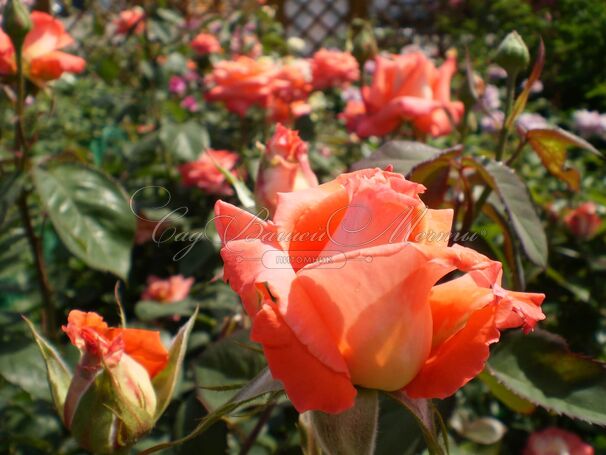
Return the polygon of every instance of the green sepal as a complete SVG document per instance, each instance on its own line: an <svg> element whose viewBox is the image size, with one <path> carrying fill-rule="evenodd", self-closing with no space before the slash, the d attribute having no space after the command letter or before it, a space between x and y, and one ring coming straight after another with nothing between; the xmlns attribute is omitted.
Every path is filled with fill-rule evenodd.
<svg viewBox="0 0 606 455"><path fill-rule="evenodd" d="M33 324L27 318L23 317L29 328L39 348L41 354L45 362L47 372L47 376L53 402L59 416L63 419L64 405L69 387L72 379L72 374L59 354L36 330Z"/></svg>

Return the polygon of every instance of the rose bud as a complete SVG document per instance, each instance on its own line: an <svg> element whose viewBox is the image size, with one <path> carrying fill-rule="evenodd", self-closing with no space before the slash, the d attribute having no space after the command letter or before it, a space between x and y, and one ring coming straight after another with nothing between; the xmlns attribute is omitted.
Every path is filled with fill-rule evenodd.
<svg viewBox="0 0 606 455"><path fill-rule="evenodd" d="M601 220L597 213L597 209L595 204L591 202L586 202L567 214L564 219L565 224L573 235L583 240L587 240L593 237L597 232L601 224Z"/></svg>
<svg viewBox="0 0 606 455"><path fill-rule="evenodd" d="M109 327L98 313L73 310L68 314L68 323L61 328L80 352L80 359L73 375L54 349L36 331L32 324L27 321L46 363L50 389L57 412L80 446L94 454L111 454L127 450L140 438L151 430L168 405L180 371L187 340L197 313L182 327L168 352L162 343L159 332L150 330Z"/></svg>
<svg viewBox="0 0 606 455"><path fill-rule="evenodd" d="M255 194L259 208L264 207L273 215L277 203L278 193L287 192L318 186L318 181L310 166L308 158L308 146L299 136L298 132L277 124L275 133L268 143L262 156L258 172L255 190Z"/></svg>

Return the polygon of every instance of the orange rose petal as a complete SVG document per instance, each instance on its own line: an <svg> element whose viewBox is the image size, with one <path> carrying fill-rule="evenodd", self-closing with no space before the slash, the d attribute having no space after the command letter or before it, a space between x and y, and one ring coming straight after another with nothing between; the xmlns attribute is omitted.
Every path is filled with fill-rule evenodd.
<svg viewBox="0 0 606 455"><path fill-rule="evenodd" d="M157 331L138 329L131 329L113 328L108 331L107 336L108 340L114 340L121 335L124 345L124 352L144 367L152 378L162 370L168 362L169 357L167 351L160 338L160 333Z"/></svg>
<svg viewBox="0 0 606 455"><path fill-rule="evenodd" d="M465 327L438 347L432 354L416 377L403 389L413 398L445 398L451 395L481 372L489 355L489 345L499 340L499 331L496 326L496 314L498 309L497 305L490 305L473 314L469 319Z"/></svg>
<svg viewBox="0 0 606 455"><path fill-rule="evenodd" d="M324 412L336 414L344 411L353 405L356 394L356 390L346 374L335 372L309 353L307 349L294 335L290 329L272 306L264 304L255 319L251 334L251 339L262 344L273 377L282 382L287 394L297 411L302 412L309 410L320 410Z"/></svg>

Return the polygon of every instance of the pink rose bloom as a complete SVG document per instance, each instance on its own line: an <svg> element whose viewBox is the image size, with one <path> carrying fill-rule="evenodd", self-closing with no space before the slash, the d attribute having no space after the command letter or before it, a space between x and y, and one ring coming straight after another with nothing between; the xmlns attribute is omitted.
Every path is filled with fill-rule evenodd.
<svg viewBox="0 0 606 455"><path fill-rule="evenodd" d="M193 49L198 55L203 56L216 53L220 53L222 49L220 44L216 37L210 34L206 33L200 33L192 40L190 44Z"/></svg>
<svg viewBox="0 0 606 455"><path fill-rule="evenodd" d="M527 444L522 455L594 455L594 449L589 445L585 443L575 434L555 427L551 427L541 431L532 433L528 440Z"/></svg>
<svg viewBox="0 0 606 455"><path fill-rule="evenodd" d="M181 275L172 276L167 279L162 279L153 275L148 277L147 282L147 287L141 296L141 300L151 300L166 303L170 303L182 301L189 295L190 289L194 281L194 278L185 278Z"/></svg>
<svg viewBox="0 0 606 455"><path fill-rule="evenodd" d="M436 137L448 134L452 131L452 122L457 123L463 115L464 107L461 102L452 102L450 98L450 85L452 77L456 71L456 55L451 51L442 66L438 68L421 52L412 52L404 55L378 56L375 60L376 65L371 86L362 87L364 113L358 117L356 121L347 123L356 127L355 131L360 137L383 136L394 131L405 121L411 121L416 130ZM356 103L355 109L345 109L359 111L360 104Z"/></svg>
<svg viewBox="0 0 606 455"><path fill-rule="evenodd" d="M180 106L185 109L191 112L195 112L199 110L199 106L196 100L193 96L187 96L181 101Z"/></svg>
<svg viewBox="0 0 606 455"><path fill-rule="evenodd" d="M187 187L197 187L211 194L222 195L231 195L235 192L217 166L219 165L231 172L234 176L238 176L234 169L238 160L238 155L232 151L210 149L201 154L199 158L195 161L184 164L179 167L183 185Z"/></svg>
<svg viewBox="0 0 606 455"><path fill-rule="evenodd" d="M313 55L311 62L311 67L313 79L313 85L315 89L320 90L332 87L341 88L346 88L353 82L357 81L360 76L360 72L358 63L351 53L321 49Z"/></svg>

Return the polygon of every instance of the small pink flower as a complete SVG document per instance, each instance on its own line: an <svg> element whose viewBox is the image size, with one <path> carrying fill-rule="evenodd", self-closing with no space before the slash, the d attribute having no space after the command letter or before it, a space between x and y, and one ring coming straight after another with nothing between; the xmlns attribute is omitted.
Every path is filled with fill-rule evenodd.
<svg viewBox="0 0 606 455"><path fill-rule="evenodd" d="M234 192L231 186L217 166L219 165L232 173L232 175L238 176L234 169L238 160L238 155L234 152L223 150L214 150L210 149L201 154L197 160L180 166L179 171L181 174L182 184L187 187L197 187L211 194L224 195L232 195Z"/></svg>
<svg viewBox="0 0 606 455"><path fill-rule="evenodd" d="M541 431L532 433L528 440L527 444L522 455L594 455L594 450L590 445L585 443L575 434L555 427L551 427Z"/></svg>
<svg viewBox="0 0 606 455"><path fill-rule="evenodd" d="M571 233L575 236L585 240L589 239L595 235L600 227L601 223L601 219L597 213L597 206L592 202L585 202L569 213L564 217L564 221Z"/></svg>
<svg viewBox="0 0 606 455"><path fill-rule="evenodd" d="M195 112L199 110L199 106L194 96L188 96L184 98L180 104L181 107L191 112Z"/></svg>
<svg viewBox="0 0 606 455"><path fill-rule="evenodd" d="M186 80L181 77L176 75L172 75L169 80L168 87L169 92L178 96L184 95L187 89L187 85Z"/></svg>
<svg viewBox="0 0 606 455"><path fill-rule="evenodd" d="M194 282L194 278L185 278L181 275L177 275L164 279L152 275L147 278L147 287L140 298L143 300L151 300L166 303L178 302L184 300L189 294L191 287Z"/></svg>

